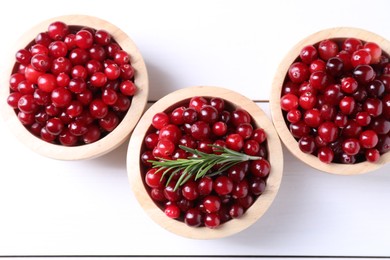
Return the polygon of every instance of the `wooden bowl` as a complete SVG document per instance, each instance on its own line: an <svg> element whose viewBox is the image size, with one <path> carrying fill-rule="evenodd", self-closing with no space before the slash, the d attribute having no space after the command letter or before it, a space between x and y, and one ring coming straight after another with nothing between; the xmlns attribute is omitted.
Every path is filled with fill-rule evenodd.
<svg viewBox="0 0 390 260"><path fill-rule="evenodd" d="M10 50L9 65L7 68L3 68L1 76L2 89L0 87L1 107L1 111L7 124L15 135L26 145L39 154L56 159L63 160L75 160L95 158L109 152L117 147L127 139L144 111L147 102L148 92L148 77L146 67L141 54L134 43L124 32L114 25L101 19L95 17L82 15L68 15L49 19L37 25L25 33L16 43L14 49ZM126 51L130 54L131 63L135 71L134 82L138 88L137 92L132 99L132 103L128 111L120 123L114 130L104 137L93 143L70 147L66 146L48 143L33 135L20 123L14 110L7 104L6 100L10 92L8 80L13 70L15 59L15 54L18 50L26 47L32 42L38 33L47 31L48 25L55 21L61 21L71 26L85 26L97 29L103 29L109 32L114 40Z"/></svg>
<svg viewBox="0 0 390 260"><path fill-rule="evenodd" d="M225 237L241 231L247 228L258 220L266 211L270 206L278 191L281 182L283 166L283 156L280 141L274 128L270 120L256 104L247 98L235 92L222 88L214 87L199 86L181 89L166 96L159 100L148 109L142 117L134 130L128 147L127 160L127 168L129 180L133 191L141 206L151 218L161 226L169 231L182 236L195 239L213 239ZM241 107L247 110L251 115L256 126L261 127L266 131L267 136L268 154L268 158L271 165L271 172L267 180L267 184L265 192L259 196L252 206L238 219L230 220L215 229L210 229L206 227L189 227L183 222L168 218L160 208L155 203L151 198L145 188L143 179L141 175L143 168L140 162L140 156L142 151L143 141L151 125L152 117L158 112L166 111L187 100L194 96L213 97L219 97L223 99L234 107Z"/></svg>
<svg viewBox="0 0 390 260"><path fill-rule="evenodd" d="M378 44L386 54L390 54L390 42L382 37L371 32L355 28L340 27L323 30L309 36L301 41L292 48L282 61L279 66L273 81L270 104L272 119L276 129L281 139L290 152L300 160L312 167L325 172L342 175L349 175L366 173L379 168L390 161L390 152L381 155L379 162L371 163L366 161L354 164L329 163L331 164L322 163L315 155L303 153L299 148L298 143L291 134L285 122L280 105L280 101L283 82L284 82L290 65L299 57L300 50L307 45L314 45L325 39L341 40L351 37L357 38L365 42L374 42Z"/></svg>

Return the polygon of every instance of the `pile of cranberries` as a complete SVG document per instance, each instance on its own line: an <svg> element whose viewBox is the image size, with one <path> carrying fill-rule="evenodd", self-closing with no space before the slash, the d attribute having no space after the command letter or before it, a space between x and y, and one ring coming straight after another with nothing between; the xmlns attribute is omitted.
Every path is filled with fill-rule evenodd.
<svg viewBox="0 0 390 260"><path fill-rule="evenodd" d="M59 20L49 25L47 31L39 33L31 43L25 48L17 51L15 66L9 80L10 90L7 102L15 111L20 122L32 133L47 142L69 146L80 145L95 142L113 130L121 121L131 105L132 98L137 89L134 83L134 68L130 65L130 55L121 48L108 32L102 29L98 30L89 27L69 26Z"/></svg>
<svg viewBox="0 0 390 260"><path fill-rule="evenodd" d="M375 42L365 42L355 38L347 38L345 39L327 39L316 44L303 47L298 58L289 68L282 89L280 104L287 124L291 133L298 142L300 150L305 153L316 155L320 161L327 163L355 163L364 161L375 162L379 160L380 155L390 150L390 66L389 57Z"/></svg>
<svg viewBox="0 0 390 260"><path fill-rule="evenodd" d="M239 108L235 109L223 99L216 97L211 98L196 96L164 112L159 112L154 115L149 129L144 139L141 156L141 161L143 165L143 178L146 189L153 200L165 213L168 217L183 221L189 226L197 227L202 226L214 228L231 219L239 218L265 190L267 178L270 172L270 165L267 159L266 133L263 128L255 127L250 116L246 110ZM259 156L260 159L238 163L221 174L211 177L207 175L198 179L193 178L175 190L176 181L180 178L180 173L174 175L168 184L167 180L169 175L162 178L162 171L156 172L158 168L153 168L150 160L161 158L175 160L181 158L185 159L192 156L178 146L185 146L206 153L219 153L212 145L216 145L254 156Z"/></svg>

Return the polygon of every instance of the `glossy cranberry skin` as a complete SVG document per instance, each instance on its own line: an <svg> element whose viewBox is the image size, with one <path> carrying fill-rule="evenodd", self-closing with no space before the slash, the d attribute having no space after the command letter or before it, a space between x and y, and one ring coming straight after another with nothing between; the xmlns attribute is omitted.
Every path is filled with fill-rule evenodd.
<svg viewBox="0 0 390 260"><path fill-rule="evenodd" d="M34 98L32 94L28 94L21 96L18 101L18 109L23 112L27 114L29 114L34 113L37 109L38 108L35 102L34 103Z"/></svg>
<svg viewBox="0 0 390 260"><path fill-rule="evenodd" d="M59 142L63 145L68 146L72 146L76 145L78 141L78 137L72 134L69 129L65 128L62 132L59 137Z"/></svg>
<svg viewBox="0 0 390 260"><path fill-rule="evenodd" d="M108 112L108 108L106 104L100 99L95 99L90 103L89 108L89 110L91 114L94 118L100 119L105 117L106 116Z"/></svg>
<svg viewBox="0 0 390 260"><path fill-rule="evenodd" d="M31 52L25 49L21 49L16 52L15 57L16 61L22 64L27 65L29 64L32 57Z"/></svg>
<svg viewBox="0 0 390 260"><path fill-rule="evenodd" d="M346 39L345 39L342 44L342 50L344 50L350 53L352 53L362 48L363 47L363 43L359 39L351 37Z"/></svg>
<svg viewBox="0 0 390 260"><path fill-rule="evenodd" d="M50 56L43 54L35 54L31 59L31 64L34 69L41 72L45 72L48 71L51 67L51 58L48 57Z"/></svg>
<svg viewBox="0 0 390 260"><path fill-rule="evenodd" d="M358 88L358 82L352 77L346 77L341 79L341 89L344 93L351 94L355 92Z"/></svg>
<svg viewBox="0 0 390 260"><path fill-rule="evenodd" d="M20 98L23 95L18 92L14 92L10 94L7 98L7 104L13 108L14 109L18 108L18 102Z"/></svg>
<svg viewBox="0 0 390 260"><path fill-rule="evenodd" d="M328 121L323 123L318 127L318 135L326 142L332 142L336 140L338 136L339 131L337 126L332 122Z"/></svg>
<svg viewBox="0 0 390 260"><path fill-rule="evenodd" d="M38 79L37 84L38 86L42 91L50 93L51 92L56 88L57 88L57 81L55 76L51 74L42 74Z"/></svg>
<svg viewBox="0 0 390 260"><path fill-rule="evenodd" d="M220 195L225 195L231 193L231 192L233 189L233 181L226 176L220 176L216 178L213 183L213 188L216 193Z"/></svg>
<svg viewBox="0 0 390 260"><path fill-rule="evenodd" d="M93 35L87 30L81 30L76 33L75 42L75 43L79 48L83 49L87 49L93 46Z"/></svg>
<svg viewBox="0 0 390 260"><path fill-rule="evenodd" d="M304 63L309 64L311 63L318 58L318 54L317 50L314 46L310 45L309 45L302 48L299 55L301 59Z"/></svg>
<svg viewBox="0 0 390 260"><path fill-rule="evenodd" d="M332 40L328 39L327 39L320 42L318 48L319 57L325 61L327 61L331 58L335 56L336 56L339 51L339 47L338 47L337 43Z"/></svg>
<svg viewBox="0 0 390 260"><path fill-rule="evenodd" d="M270 172L270 164L266 159L262 158L258 160L254 160L250 162L249 170L254 176L261 177L263 178L268 176Z"/></svg>
<svg viewBox="0 0 390 260"><path fill-rule="evenodd" d="M65 42L61 41L52 41L48 47L50 56L54 57L52 58L64 57L66 56L68 51L68 47Z"/></svg>
<svg viewBox="0 0 390 260"><path fill-rule="evenodd" d="M172 124L168 124L162 128L161 129L159 133L159 139L167 139L176 144L178 143L181 137L182 136L181 131L177 126Z"/></svg>
<svg viewBox="0 0 390 260"><path fill-rule="evenodd" d="M65 107L69 105L72 99L72 95L70 91L65 88L57 87L59 88L54 89L51 94L51 99L53 103L56 107Z"/></svg>
<svg viewBox="0 0 390 260"><path fill-rule="evenodd" d="M328 147L320 147L318 151L317 156L321 162L326 163L328 164L332 162L334 158L334 153L332 149Z"/></svg>
<svg viewBox="0 0 390 260"><path fill-rule="evenodd" d="M220 210L221 206L221 199L217 196L213 195L209 195L205 197L204 197L203 201L203 205L206 212L209 213L217 212Z"/></svg>
<svg viewBox="0 0 390 260"><path fill-rule="evenodd" d="M218 119L218 110L214 107L210 105L204 105L200 110L198 115L199 119L207 123L215 123Z"/></svg>
<svg viewBox="0 0 390 260"><path fill-rule="evenodd" d="M249 163L247 162L244 162L237 164L229 168L227 172L228 176L233 182L238 183L242 181L244 179L249 168Z"/></svg>
<svg viewBox="0 0 390 260"><path fill-rule="evenodd" d="M227 148L237 151L240 151L242 148L244 144L244 140L242 136L238 134L231 134L226 137L226 144Z"/></svg>
<svg viewBox="0 0 390 260"><path fill-rule="evenodd" d="M367 161L374 163L378 162L380 158L380 152L376 149L367 149L365 152L365 157Z"/></svg>
<svg viewBox="0 0 390 260"><path fill-rule="evenodd" d="M175 108L169 116L170 118L170 120L173 124L178 125L184 124L184 122L183 115L186 108L184 106L180 106L182 107Z"/></svg>
<svg viewBox="0 0 390 260"><path fill-rule="evenodd" d="M229 213L230 217L234 219L239 218L244 214L244 210L243 206L238 203L236 203L232 205L229 211Z"/></svg>
<svg viewBox="0 0 390 260"><path fill-rule="evenodd" d="M178 206L174 204L170 204L172 205L167 205L165 209L164 208L164 213L170 218L175 219L180 217L180 210Z"/></svg>
<svg viewBox="0 0 390 260"><path fill-rule="evenodd" d="M370 64L371 60L371 56L369 52L367 50L363 49L359 49L359 50L354 51L351 57L351 63L353 67L356 67L360 65L366 65Z"/></svg>
<svg viewBox="0 0 390 260"><path fill-rule="evenodd" d="M314 88L318 90L323 90L327 85L329 83L329 79L325 71L314 71L310 76L309 82L312 86Z"/></svg>
<svg viewBox="0 0 390 260"><path fill-rule="evenodd" d="M301 62L294 62L290 67L288 71L288 75L291 81L295 83L301 83L305 81L309 78L310 74L309 68L308 67L305 63Z"/></svg>
<svg viewBox="0 0 390 260"><path fill-rule="evenodd" d="M378 44L373 42L366 42L363 47L363 49L367 51L370 55L371 57L370 64L376 64L380 62L380 59L382 54L382 50Z"/></svg>
<svg viewBox="0 0 390 260"><path fill-rule="evenodd" d="M284 94L286 95L282 96L280 103L282 110L287 111L291 111L289 110L296 109L298 106L298 100L299 100L297 96L293 94L289 93L290 94Z"/></svg>
<svg viewBox="0 0 390 260"><path fill-rule="evenodd" d="M152 119L152 124L156 129L160 129L169 124L169 116L164 112L159 112L154 115Z"/></svg>
<svg viewBox="0 0 390 260"><path fill-rule="evenodd" d="M196 227L200 226L202 223L202 216L200 212L197 208L192 208L187 211L184 218L184 222L189 226Z"/></svg>
<svg viewBox="0 0 390 260"><path fill-rule="evenodd" d="M354 138L351 138L344 140L342 144L342 150L348 155L356 155L360 150L360 144L358 140Z"/></svg>
<svg viewBox="0 0 390 260"><path fill-rule="evenodd" d="M296 123L301 120L302 114L300 110L298 109L293 109L289 111L288 112L286 116L286 119L291 123Z"/></svg>
<svg viewBox="0 0 390 260"><path fill-rule="evenodd" d="M257 196L262 194L265 191L266 187L266 182L264 178L254 177L250 179L249 184L249 189L250 193ZM243 199L242 197L241 199Z"/></svg>
<svg viewBox="0 0 390 260"><path fill-rule="evenodd" d="M300 138L298 142L299 147L302 152L311 154L315 151L316 147L315 141L313 137L311 136L305 136L301 138Z"/></svg>
<svg viewBox="0 0 390 260"><path fill-rule="evenodd" d="M48 30L47 32L49 37L53 40L61 40L65 38L69 31L68 25L60 21L57 21L52 23L48 26Z"/></svg>
<svg viewBox="0 0 390 260"><path fill-rule="evenodd" d="M370 148L374 148L377 144L379 140L376 132L372 130L365 130L360 134L359 139L360 145L364 148L368 149Z"/></svg>
<svg viewBox="0 0 390 260"><path fill-rule="evenodd" d="M157 169L153 168L146 173L145 178L145 183L151 188L160 188L164 187L165 181L165 179L162 179L162 176L163 172L161 171L157 172Z"/></svg>
<svg viewBox="0 0 390 260"><path fill-rule="evenodd" d="M340 111L345 115L349 115L354 111L356 103L354 98L349 96L345 96L340 100L339 107Z"/></svg>
<svg viewBox="0 0 390 260"><path fill-rule="evenodd" d="M365 84L371 81L375 78L375 73L372 67L368 65L358 65L353 72L353 74L356 80L361 83Z"/></svg>
<svg viewBox="0 0 390 260"><path fill-rule="evenodd" d="M45 73L40 71L35 70L31 64L29 64L25 69L25 79L29 81L34 84L37 84L38 80L39 77Z"/></svg>
<svg viewBox="0 0 390 260"><path fill-rule="evenodd" d="M222 113L223 110L224 112L225 106L225 102L222 98L214 97L210 99L210 105L217 109L218 113Z"/></svg>
<svg viewBox="0 0 390 260"><path fill-rule="evenodd" d="M382 114L383 108L383 104L381 100L377 98L369 98L364 102L363 107L364 111L365 111L371 116L376 117Z"/></svg>
<svg viewBox="0 0 390 260"><path fill-rule="evenodd" d="M315 60L310 64L309 69L311 73L313 73L319 71L325 71L326 67L326 63L322 60L320 59L316 59L318 60Z"/></svg>
<svg viewBox="0 0 390 260"><path fill-rule="evenodd" d="M368 95L368 96L376 98L381 98L383 95L385 91L385 87L382 81L378 80L372 80L374 81L370 82L366 88Z"/></svg>
<svg viewBox="0 0 390 260"><path fill-rule="evenodd" d="M301 120L296 123L292 123L289 125L289 129L292 135L296 138L300 138L309 134L311 129L310 128L310 127Z"/></svg>
<svg viewBox="0 0 390 260"><path fill-rule="evenodd" d="M333 57L329 59L326 64L326 71L331 75L336 77L341 75L343 72L344 67L344 63L342 59L337 57Z"/></svg>
<svg viewBox="0 0 390 260"><path fill-rule="evenodd" d="M72 62L67 58L61 57L58 58L53 60L52 62L51 69L51 73L55 74L53 75L58 75L61 73L69 74L71 70L72 66Z"/></svg>
<svg viewBox="0 0 390 260"><path fill-rule="evenodd" d="M108 132L112 132L118 125L120 123L120 119L119 118L114 112L110 111L109 111L106 116L100 119L99 120L99 126L103 129Z"/></svg>
<svg viewBox="0 0 390 260"><path fill-rule="evenodd" d="M210 138L211 130L209 124L203 121L196 121L191 127L191 136L197 140L206 140Z"/></svg>
<svg viewBox="0 0 390 260"><path fill-rule="evenodd" d="M99 127L93 124L90 124L87 129L87 131L83 136L82 138L83 142L87 144L95 142L100 139L101 135L101 131L100 131Z"/></svg>
<svg viewBox="0 0 390 260"><path fill-rule="evenodd" d="M231 115L232 116L231 118L233 125L237 126L243 123L249 123L251 122L251 118L249 114L246 110L238 108L232 112Z"/></svg>
<svg viewBox="0 0 390 260"><path fill-rule="evenodd" d="M213 181L210 177L206 176L204 177L202 177L198 182L198 189L199 195L203 196L207 195L211 193L213 188Z"/></svg>
<svg viewBox="0 0 390 260"><path fill-rule="evenodd" d="M203 106L208 104L208 101L203 97L196 96L196 97L191 98L191 100L189 102L189 108L192 108L196 110L194 111L200 112L200 111Z"/></svg>

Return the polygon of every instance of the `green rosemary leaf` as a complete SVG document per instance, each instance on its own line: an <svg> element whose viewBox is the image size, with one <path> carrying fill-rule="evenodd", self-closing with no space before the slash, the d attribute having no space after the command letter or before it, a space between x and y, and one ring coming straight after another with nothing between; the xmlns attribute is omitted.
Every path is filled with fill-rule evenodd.
<svg viewBox="0 0 390 260"><path fill-rule="evenodd" d="M149 160L153 167L159 169L155 172L163 171L162 178L169 174L166 184L167 185L171 182L173 177L176 173L181 172L180 176L176 183L175 188L176 189L181 186L193 177L196 180L205 176L214 176L222 173L228 170L229 168L238 163L250 160L257 160L262 157L251 156L223 147L215 145L211 145L216 153L209 154L198 150L183 146L178 146L186 152L193 154L186 159L171 160L162 158L156 158L159 160ZM220 165L219 169L215 171L211 171L215 165Z"/></svg>

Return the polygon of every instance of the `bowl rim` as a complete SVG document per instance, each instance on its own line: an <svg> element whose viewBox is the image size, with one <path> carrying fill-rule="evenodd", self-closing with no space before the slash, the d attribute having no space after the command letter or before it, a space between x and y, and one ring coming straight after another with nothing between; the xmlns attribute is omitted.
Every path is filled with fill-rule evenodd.
<svg viewBox="0 0 390 260"><path fill-rule="evenodd" d="M50 18L41 22L30 29L21 36L10 52L9 60L12 61L6 70L3 70L1 75L2 85L9 86L8 80L12 72L15 61L14 55L20 49L24 48L35 38L38 33L46 31L49 24L56 21L61 21L71 26L87 26L96 29L103 29L109 32L119 45L130 54L131 65L135 68L134 82L138 89L136 95L133 96L131 106L122 120L115 129L104 137L93 143L76 146L65 146L58 144L52 144L44 141L30 133L18 120L14 110L7 104L6 100L10 92L9 87L0 88L0 110L5 121L11 130L19 140L35 152L47 157L60 160L73 160L92 159L112 151L127 140L146 107L149 89L149 83L146 65L140 52L131 38L123 31L118 27L107 21L94 16L84 15L64 15Z"/></svg>
<svg viewBox="0 0 390 260"><path fill-rule="evenodd" d="M280 97L283 84L289 67L296 59L299 55L300 51L304 46L316 44L325 39L344 39L350 37L355 37L365 42L372 41L376 43L381 47L383 51L390 55L390 42L381 36L372 32L363 29L352 27L334 27L319 31L306 37L297 43L286 55L279 64L272 83L270 99L270 105L271 117L280 138L289 151L297 158L313 168L321 171L338 175L351 175L367 173L378 169L390 161L390 152L383 154L378 162L374 163L366 161L354 164L350 164L330 163L331 164L322 163L317 157L310 154L303 153L299 148L298 143L291 134L285 122L280 105Z"/></svg>
<svg viewBox="0 0 390 260"><path fill-rule="evenodd" d="M128 146L127 157L127 173L131 188L141 206L144 210L154 221L167 230L181 236L194 239L214 239L229 236L239 232L247 228L256 222L267 210L271 205L277 194L280 186L283 172L283 156L281 144L276 131L271 121L263 111L252 101L238 93L224 88L211 86L193 86L178 90L167 95L152 105L144 114L134 130ZM236 107L242 107L248 111L251 115L255 124L265 129L267 136L267 143L270 156L268 158L271 165L271 173L268 178L265 192L257 198L257 199L241 218L232 220L225 223L216 229L211 229L204 227L193 228L188 226L183 222L168 218L160 208L155 204L146 191L141 175L140 157L142 144L147 131L151 124L151 120L154 114L168 109L184 100L188 99L195 96L214 97L219 97L230 103Z"/></svg>

